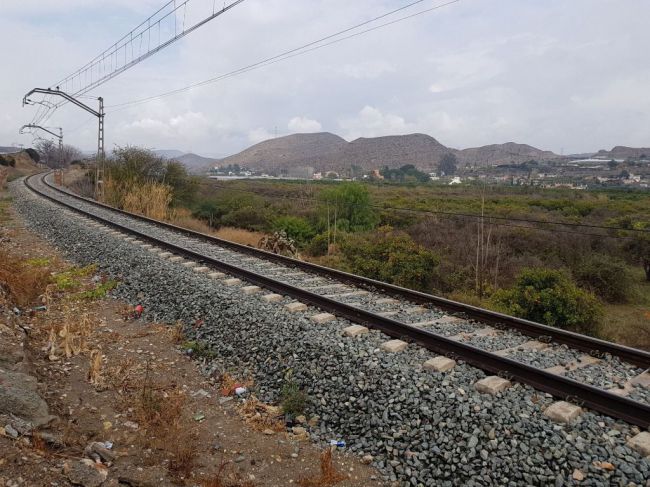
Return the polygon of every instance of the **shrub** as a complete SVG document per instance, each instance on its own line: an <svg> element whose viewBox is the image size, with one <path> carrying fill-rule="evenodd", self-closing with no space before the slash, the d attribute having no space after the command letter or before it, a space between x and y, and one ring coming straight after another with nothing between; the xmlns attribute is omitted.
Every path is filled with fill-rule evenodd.
<svg viewBox="0 0 650 487"><path fill-rule="evenodd" d="M583 287L588 289L607 302L616 303L628 302L630 296L632 285L632 278L629 270L627 266L623 261L601 254L591 254L579 263L573 273L576 282Z"/></svg>
<svg viewBox="0 0 650 487"><path fill-rule="evenodd" d="M281 391L281 404L282 412L291 416L296 417L304 412L307 396L305 392L301 390L295 382L289 381L284 384Z"/></svg>
<svg viewBox="0 0 650 487"><path fill-rule="evenodd" d="M434 270L438 263L438 258L434 253L415 243L408 234L395 232L389 227L384 227L377 232L368 234L352 235L342 242L341 249L346 267L352 272L371 278L418 290L426 291L430 290Z"/></svg>
<svg viewBox="0 0 650 487"><path fill-rule="evenodd" d="M315 231L308 221L302 218L291 216L281 216L283 217L276 218L273 224L273 231L284 231L288 237L292 239L299 244L303 245L309 241L315 234Z"/></svg>
<svg viewBox="0 0 650 487"><path fill-rule="evenodd" d="M343 183L322 191L320 195L320 199L325 206L321 209L322 218L327 218L327 212L329 207L329 214L330 224L334 221L335 215L337 222L337 228L346 231L362 231L371 229L375 226L378 218L371 205L370 196L367 188L361 184L357 183Z"/></svg>
<svg viewBox="0 0 650 487"><path fill-rule="evenodd" d="M323 256L327 254L328 248L328 237L327 233L322 233L315 236L311 241L307 247L307 251L313 256Z"/></svg>
<svg viewBox="0 0 650 487"><path fill-rule="evenodd" d="M579 330L589 330L595 325L602 314L602 307L594 295L581 289L574 284L565 273L555 270L540 268L531 268L523 270L512 288L499 290L492 297L492 302L503 311L530 320L561 328L571 328Z"/></svg>

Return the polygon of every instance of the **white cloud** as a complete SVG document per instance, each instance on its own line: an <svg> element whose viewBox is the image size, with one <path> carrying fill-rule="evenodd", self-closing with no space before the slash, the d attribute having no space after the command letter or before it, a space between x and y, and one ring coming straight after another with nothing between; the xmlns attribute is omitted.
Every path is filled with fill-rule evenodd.
<svg viewBox="0 0 650 487"><path fill-rule="evenodd" d="M319 132L323 129L321 123L316 120L311 119L304 117L297 116L291 119L288 124L288 130L293 133L310 133Z"/></svg>
<svg viewBox="0 0 650 487"><path fill-rule="evenodd" d="M341 70L345 75L355 79L375 79L387 73L395 72L393 65L385 61L366 61L356 64L345 64Z"/></svg>
<svg viewBox="0 0 650 487"><path fill-rule="evenodd" d="M257 128L248 132L247 139L251 144L255 144L263 141L268 140L274 137L274 135L270 133L264 128Z"/></svg>
<svg viewBox="0 0 650 487"><path fill-rule="evenodd" d="M405 134L415 131L415 125L406 122L403 117L389 113L385 114L377 108L367 105L353 118L344 119L339 121L339 126L344 130L344 137L349 140L361 137L375 137L379 136Z"/></svg>
<svg viewBox="0 0 650 487"><path fill-rule="evenodd" d="M615 0L549 0L545 2L501 0L495 10L494 2L460 2L440 10L200 88L119 111L109 106L154 95L227 73L387 12L395 2L383 0L313 0L307 3L288 0L249 0L92 92L104 97L107 107L106 146L133 144L147 147L190 148L199 153L233 153L273 135L274 127L303 132L333 128L347 138L416 132L428 133L442 142L459 148L514 140L557 151L582 152L617 145L645 146L650 128L650 103L646 93L650 73L645 46L650 45L650 33L645 24L650 16L650 1L628 0L624 9ZM155 10L161 0L113 0L44 2L40 0L2 0L0 45L13 46L3 52L3 64L12 67L11 76L0 77L0 105L7 122L0 123L0 146L15 141L29 143L29 136L17 136L18 128L33 119L35 107L21 107L22 96L34 86L47 86L80 67ZM96 118L77 130L87 115L70 104L57 111L47 125L64 127L65 141L89 150L96 145ZM625 34L611 34L611 25L625 25Z"/></svg>

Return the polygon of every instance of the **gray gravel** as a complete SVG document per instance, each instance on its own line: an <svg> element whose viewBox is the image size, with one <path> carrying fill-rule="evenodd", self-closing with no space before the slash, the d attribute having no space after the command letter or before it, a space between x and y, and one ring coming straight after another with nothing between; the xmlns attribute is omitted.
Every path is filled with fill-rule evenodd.
<svg viewBox="0 0 650 487"><path fill-rule="evenodd" d="M316 442L344 439L349 450L360 455L371 454L386 477L403 485L449 486L456 485L572 485L571 474L577 467L586 475L582 485L643 485L650 476L650 462L626 446L626 439L639 430L608 417L587 411L574 425L556 425L545 418L541 411L552 399L526 386L517 385L496 397L477 394L472 384L485 373L461 363L449 374L425 373L419 365L432 354L413 345L406 352L391 355L378 350L378 345L387 338L376 331L356 339L342 338L339 330L348 324L343 320L316 326L307 319L314 311L289 315L280 305L263 303L258 296L243 296L240 291L156 257L134 245L87 226L84 222L27 193L19 181L11 186L16 196L16 207L30 225L72 259L82 265L97 262L102 271L123 281L115 291L115 297L144 305L147 319L170 322L181 319L187 326L188 335L208 343L218 358L204 365L205 371L224 370L255 377L255 391L263 400L275 401L288 373L309 393L308 414L320 416L319 426L309 431ZM595 460L609 461L617 467L612 473L593 466ZM190 326L199 318L205 321L199 329Z"/></svg>
<svg viewBox="0 0 650 487"><path fill-rule="evenodd" d="M602 362L593 364L567 372L565 376L600 388L609 389L615 387L621 387L629 380L642 373L643 369L627 364L623 363L616 357L606 357Z"/></svg>
<svg viewBox="0 0 650 487"><path fill-rule="evenodd" d="M543 369L560 365L564 366L579 359L584 353L570 349L565 345L552 345L542 351L533 351L520 348L508 354L509 358Z"/></svg>

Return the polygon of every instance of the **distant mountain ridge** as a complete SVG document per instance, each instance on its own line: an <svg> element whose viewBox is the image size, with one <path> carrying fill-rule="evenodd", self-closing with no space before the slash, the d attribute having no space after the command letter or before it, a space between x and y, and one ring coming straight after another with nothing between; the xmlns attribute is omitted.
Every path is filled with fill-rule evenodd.
<svg viewBox="0 0 650 487"><path fill-rule="evenodd" d="M184 165L191 172L202 171L213 165L219 161L219 159L205 157L192 153L185 153L182 151L173 149L171 150L154 150L153 152L157 155L166 159L178 161Z"/></svg>
<svg viewBox="0 0 650 487"><path fill-rule="evenodd" d="M349 142L334 134L325 133L294 134L260 142L237 154L219 160L220 165L235 164L257 170L273 170L297 167L312 167L317 171L341 170L355 165L367 170L385 167L396 168L410 163L421 170L434 171L440 159L447 153L455 154L461 165L519 163L532 159L543 160L553 159L561 157L552 152L538 149L526 144L508 143L459 150L445 146L429 135L417 133L413 134L367 138L359 138Z"/></svg>
<svg viewBox="0 0 650 487"><path fill-rule="evenodd" d="M640 157L644 156L650 160L650 148L635 148L623 146L615 146L609 151L605 150L601 150L596 153L595 156L602 157L610 157L614 159L641 158Z"/></svg>

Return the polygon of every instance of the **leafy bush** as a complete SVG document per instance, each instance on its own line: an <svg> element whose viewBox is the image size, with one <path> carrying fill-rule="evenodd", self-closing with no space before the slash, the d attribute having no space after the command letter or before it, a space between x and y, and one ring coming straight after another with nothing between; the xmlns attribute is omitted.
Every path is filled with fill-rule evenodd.
<svg viewBox="0 0 650 487"><path fill-rule="evenodd" d="M325 218L329 216L331 224L336 216L336 227L344 231L362 231L371 229L376 225L378 218L371 206L370 196L367 188L361 184L357 183L342 183L321 192L320 197L321 201L326 205L321 210L322 216Z"/></svg>
<svg viewBox="0 0 650 487"><path fill-rule="evenodd" d="M310 255L315 256L322 256L327 254L328 248L328 237L327 233L322 233L315 236L308 244L307 249Z"/></svg>
<svg viewBox="0 0 650 487"><path fill-rule="evenodd" d="M246 206L235 210L225 215L221 219L221 223L224 225L247 229L257 231L267 229L270 218L269 212L264 208L250 206Z"/></svg>
<svg viewBox="0 0 650 487"><path fill-rule="evenodd" d="M315 235L315 231L309 222L302 218L291 216L283 216L275 219L273 226L273 230L278 231L284 231L289 238L302 245L306 243Z"/></svg>
<svg viewBox="0 0 650 487"><path fill-rule="evenodd" d="M351 235L342 242L341 249L345 265L352 272L371 278L414 289L426 291L430 289L434 270L438 263L438 258L434 253L415 243L410 236L404 233L395 232L389 227L383 227L377 232L369 234Z"/></svg>
<svg viewBox="0 0 650 487"><path fill-rule="evenodd" d="M615 303L623 303L628 301L630 296L632 285L632 277L627 266L623 261L601 254L591 254L579 263L573 274L576 281L579 285L590 290L601 298L608 302Z"/></svg>
<svg viewBox="0 0 650 487"><path fill-rule="evenodd" d="M602 307L594 295L581 289L574 284L565 273L555 270L541 268L523 269L513 288L498 290L492 297L492 301L498 308L507 313L534 321L561 328L571 328L581 330L589 330L595 325L602 313Z"/></svg>

